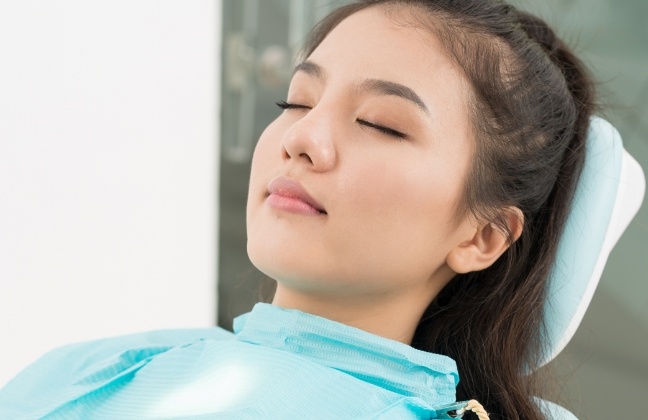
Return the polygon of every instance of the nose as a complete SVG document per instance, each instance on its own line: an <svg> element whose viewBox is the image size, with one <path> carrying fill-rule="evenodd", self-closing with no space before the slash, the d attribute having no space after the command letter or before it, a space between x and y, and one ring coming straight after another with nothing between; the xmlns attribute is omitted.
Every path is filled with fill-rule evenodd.
<svg viewBox="0 0 648 420"><path fill-rule="evenodd" d="M324 172L330 170L335 167L337 158L335 145L333 139L335 125L332 115L326 113L326 111L321 109L312 109L304 116L290 126L284 134L282 144L282 150L284 161L292 161L296 164L306 165L311 170L317 172Z"/></svg>

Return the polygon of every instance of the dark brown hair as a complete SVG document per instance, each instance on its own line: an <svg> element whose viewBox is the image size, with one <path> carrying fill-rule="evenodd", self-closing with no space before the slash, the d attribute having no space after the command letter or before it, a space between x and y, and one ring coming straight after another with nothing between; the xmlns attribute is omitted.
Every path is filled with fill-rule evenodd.
<svg viewBox="0 0 648 420"><path fill-rule="evenodd" d="M532 397L538 393L537 378L528 369L537 365L544 351L540 341L548 277L584 159L584 146L590 118L595 109L594 86L583 64L542 20L498 0L361 0L336 10L320 22L311 32L302 55L308 57L335 26L351 14L368 7L381 6L387 13L407 6L411 19L398 23L425 27L439 37L450 55L463 70L471 86L470 106L475 135L476 149L464 189L463 201L457 210L457 218L471 213L480 220L491 222L511 239L511 234L502 218L503 210L511 206L519 208L525 217L523 233L492 266L482 271L456 275L429 306L419 323L412 345L422 350L448 355L456 360L461 378L457 391L457 400L478 399L496 419L544 419Z"/></svg>

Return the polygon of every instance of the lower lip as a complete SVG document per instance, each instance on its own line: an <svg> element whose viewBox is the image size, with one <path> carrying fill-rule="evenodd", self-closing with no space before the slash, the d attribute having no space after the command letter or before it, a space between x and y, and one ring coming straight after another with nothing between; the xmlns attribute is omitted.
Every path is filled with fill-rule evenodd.
<svg viewBox="0 0 648 420"><path fill-rule="evenodd" d="M288 197L276 194L270 194L266 200L267 203L271 208L292 213L307 215L325 215L322 213L307 203L297 198Z"/></svg>

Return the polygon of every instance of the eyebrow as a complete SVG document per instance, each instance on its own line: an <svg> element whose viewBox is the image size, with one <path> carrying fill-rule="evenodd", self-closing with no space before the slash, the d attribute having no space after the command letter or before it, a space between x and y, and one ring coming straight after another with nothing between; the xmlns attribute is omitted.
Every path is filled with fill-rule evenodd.
<svg viewBox="0 0 648 420"><path fill-rule="evenodd" d="M367 79L359 83L358 90L362 92L372 92L381 95L397 96L415 104L428 115L430 115L429 110L421 98L410 88L404 85L394 82L378 79ZM297 65L293 71L293 75L300 71L319 79L324 82L326 78L325 70L319 65L311 61L305 60Z"/></svg>
<svg viewBox="0 0 648 420"><path fill-rule="evenodd" d="M322 81L326 80L324 69L319 65L311 61L305 60L297 65L293 71L293 75L300 71L319 79Z"/></svg>

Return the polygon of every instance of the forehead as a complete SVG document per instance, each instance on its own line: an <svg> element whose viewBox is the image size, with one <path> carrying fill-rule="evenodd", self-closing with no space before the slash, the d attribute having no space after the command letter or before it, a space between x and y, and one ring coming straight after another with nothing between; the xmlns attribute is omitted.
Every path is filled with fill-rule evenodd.
<svg viewBox="0 0 648 420"><path fill-rule="evenodd" d="M456 63L451 59L441 42L426 23L421 22L420 16L415 16L416 11L410 8L390 6L392 7L369 7L353 14L342 21L330 32L309 58L317 62L317 58L329 61L320 63L328 67L333 65L344 66L347 75L370 77L389 77L396 82L407 78L411 83L422 82L440 73L446 78L463 78L463 73Z"/></svg>

